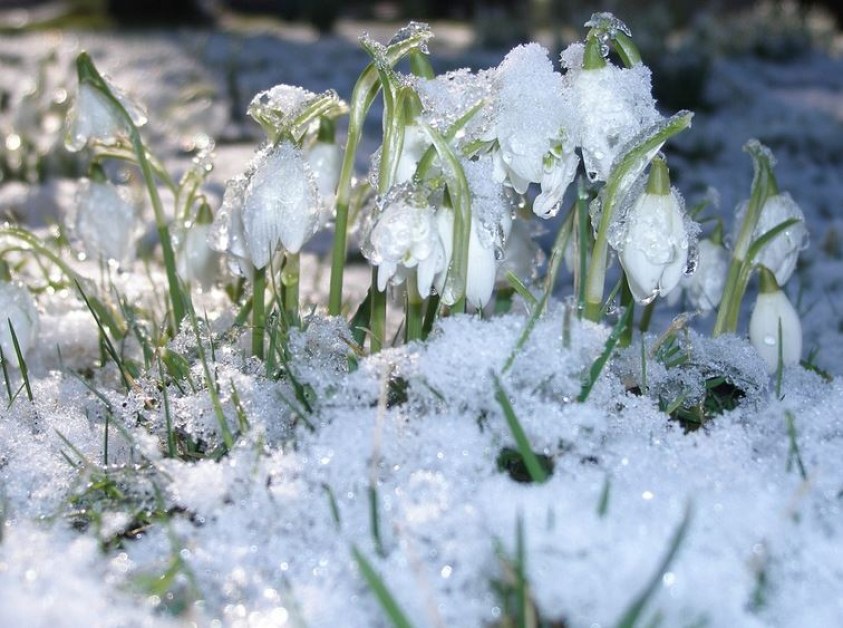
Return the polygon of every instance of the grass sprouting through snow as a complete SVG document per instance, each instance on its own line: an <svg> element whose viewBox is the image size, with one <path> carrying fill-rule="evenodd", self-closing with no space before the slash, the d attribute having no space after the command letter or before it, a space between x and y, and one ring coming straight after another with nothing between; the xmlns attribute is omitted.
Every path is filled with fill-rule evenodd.
<svg viewBox="0 0 843 628"><path fill-rule="evenodd" d="M688 505L681 521L675 531L668 547L667 551L659 564L652 574L642 590L636 597L621 617L617 624L617 628L635 628L641 618L645 608L657 590L664 574L670 567L686 537L692 518L692 507Z"/></svg>
<svg viewBox="0 0 843 628"><path fill-rule="evenodd" d="M605 366L626 328L631 324L632 312L633 308L627 308L619 319L612 330L604 345L604 349L598 358L594 360L589 370L578 397L578 401L582 402L586 401L592 390L600 374Z"/></svg>
<svg viewBox="0 0 843 628"><path fill-rule="evenodd" d="M493 373L492 375L495 387L495 397L501 408L508 426L531 479L535 483L544 483L549 477L547 472L532 449L528 439L497 375Z"/></svg>
<svg viewBox="0 0 843 628"><path fill-rule="evenodd" d="M407 617L400 607L397 601L382 578L356 545L352 545L352 554L361 574L381 606L387 618L395 628L412 628L413 624Z"/></svg>

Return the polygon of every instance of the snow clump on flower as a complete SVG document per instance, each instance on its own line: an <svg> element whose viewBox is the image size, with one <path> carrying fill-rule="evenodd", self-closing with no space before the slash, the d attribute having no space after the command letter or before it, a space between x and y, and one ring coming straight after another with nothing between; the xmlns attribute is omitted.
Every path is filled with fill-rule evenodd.
<svg viewBox="0 0 843 628"><path fill-rule="evenodd" d="M574 43L561 54L561 61L567 72L564 77L565 95L574 117L572 130L576 145L581 146L587 176L593 181L607 181L616 158L621 154L627 144L640 133L661 119L651 93L651 72L644 64L638 64L629 68L621 68L609 63L597 69L583 69L584 44Z"/></svg>

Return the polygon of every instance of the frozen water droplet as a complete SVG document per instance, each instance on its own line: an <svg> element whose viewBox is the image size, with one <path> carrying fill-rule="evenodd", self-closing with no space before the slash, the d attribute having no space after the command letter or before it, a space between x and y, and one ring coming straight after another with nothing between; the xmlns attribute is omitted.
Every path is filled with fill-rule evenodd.
<svg viewBox="0 0 843 628"><path fill-rule="evenodd" d="M777 340L774 336L770 335L765 335L763 338L763 343L768 346L773 347L777 345Z"/></svg>

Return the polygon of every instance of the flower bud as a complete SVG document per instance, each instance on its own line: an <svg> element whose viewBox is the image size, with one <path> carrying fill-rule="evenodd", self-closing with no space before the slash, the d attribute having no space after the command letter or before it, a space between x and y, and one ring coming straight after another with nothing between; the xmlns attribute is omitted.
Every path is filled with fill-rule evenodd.
<svg viewBox="0 0 843 628"><path fill-rule="evenodd" d="M619 246L619 259L626 273L627 281L633 296L640 303L650 303L656 296L668 294L677 286L686 269L688 256L688 237L683 210L678 195L670 188L666 165L662 159L655 159L653 163L645 192L641 194L629 212L627 219L626 232Z"/></svg>
<svg viewBox="0 0 843 628"><path fill-rule="evenodd" d="M770 373L775 372L778 368L780 352L783 366L798 364L801 355L802 343L802 333L799 315L785 294L779 287L774 275L769 269L761 266L761 285L758 297L750 319L749 328L750 341L764 360Z"/></svg>
<svg viewBox="0 0 843 628"><path fill-rule="evenodd" d="M753 261L769 269L774 273L779 286L784 285L793 273L800 251L808 246L808 233L805 225L803 212L787 192L769 196L761 209L759 220L753 233L753 240L757 239L773 228L793 218L798 221L777 235L764 246Z"/></svg>

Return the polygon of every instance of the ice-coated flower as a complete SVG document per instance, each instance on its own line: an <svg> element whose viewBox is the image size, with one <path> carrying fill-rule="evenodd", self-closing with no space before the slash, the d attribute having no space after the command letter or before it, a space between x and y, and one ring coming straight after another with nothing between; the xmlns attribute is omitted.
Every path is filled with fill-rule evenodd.
<svg viewBox="0 0 843 628"><path fill-rule="evenodd" d="M783 222L793 219L799 221L782 231L763 247L752 262L765 266L775 274L777 283L781 286L785 284L794 271L800 252L808 246L808 235L802 210L789 194L785 192L770 196L763 204L757 224L753 232L752 239L754 241ZM746 201L739 209L736 224L741 224L741 217L746 210Z"/></svg>
<svg viewBox="0 0 843 628"><path fill-rule="evenodd" d="M31 295L25 287L15 282L0 279L0 336L0 344L7 363L16 368L20 368L15 349L9 324L14 328L22 356L25 356L37 338L38 328L38 314Z"/></svg>
<svg viewBox="0 0 843 628"><path fill-rule="evenodd" d="M92 257L105 260L126 261L131 251L131 239L136 220L135 209L133 205L124 199L117 187L106 181L98 181L85 178L80 181L76 198L76 215L74 227L75 234L81 241L87 254Z"/></svg>
<svg viewBox="0 0 843 628"><path fill-rule="evenodd" d="M255 268L246 245L246 239L242 216L243 201L248 183L248 178L244 175L238 175L227 182L221 206L217 213L208 236L208 240L212 249L225 254L228 262L229 270L236 275L251 278Z"/></svg>
<svg viewBox="0 0 843 628"><path fill-rule="evenodd" d="M750 319L749 328L750 341L764 360L770 373L774 372L778 369L780 351L782 364L785 366L797 364L800 360L802 347L802 331L799 315L783 291L779 287L771 270L761 267L761 287ZM779 344L779 337L781 337L781 348Z"/></svg>
<svg viewBox="0 0 843 628"><path fill-rule="evenodd" d="M249 179L243 198L242 217L246 248L252 262L257 269L264 268L279 245L291 253L298 253L303 245L320 227L321 201L316 180L309 165L298 148L288 141L283 141L256 156L256 166Z"/></svg>
<svg viewBox="0 0 843 628"><path fill-rule="evenodd" d="M429 294L435 275L444 269L446 260L435 217L435 209L401 186L385 197L380 214L376 217L363 246L363 252L372 264L378 267L378 290L385 290L387 283L401 284L411 270L416 269L418 292L423 298Z"/></svg>
<svg viewBox="0 0 843 628"><path fill-rule="evenodd" d="M703 314L714 310L719 304L723 294L728 268L728 252L722 245L709 239L700 240L698 250L699 254L695 272L691 276L683 277L681 281L691 306Z"/></svg>
<svg viewBox="0 0 843 628"><path fill-rule="evenodd" d="M207 204L203 204L200 208L195 221L186 228L178 253L177 270L182 279L187 282L197 282L203 290L207 290L218 277L220 268L220 255L211 248L211 235L213 219L210 208Z"/></svg>
<svg viewBox="0 0 843 628"><path fill-rule="evenodd" d="M655 297L667 295L678 285L687 266L689 237L681 201L676 190L668 189L667 168L662 159L656 159L653 163L646 190L642 192L628 213L625 231L618 247L619 258L626 274L628 284L635 300L641 303L650 303Z"/></svg>
<svg viewBox="0 0 843 628"><path fill-rule="evenodd" d="M404 135L402 147L397 163L393 182L393 185L399 184L411 181L417 168L419 162L430 145L430 142L425 131L421 126L414 124L407 124L404 129Z"/></svg>
<svg viewBox="0 0 843 628"><path fill-rule="evenodd" d="M657 110L651 92L651 74L649 69L641 63L629 68L620 68L608 62L598 68L583 69L584 44L574 43L563 52L561 58L562 64L568 70L564 77L566 99L574 117L572 128L575 143L581 147L587 175L591 180L607 181L613 163L627 143L644 129L657 122L661 117Z"/></svg>
<svg viewBox="0 0 843 628"><path fill-rule="evenodd" d="M464 286L466 302L479 310L483 308L490 300L494 289L497 271L497 260L493 244L480 236L481 228L476 218L472 216L469 236L468 265ZM436 219L445 254L445 267L436 278L436 287L446 305L455 302L448 290L448 267L453 254L454 212L452 208L442 207L437 212Z"/></svg>
<svg viewBox="0 0 843 628"><path fill-rule="evenodd" d="M502 258L497 268L496 284L509 285L505 275L510 271L525 282L535 278L537 269L544 257L541 247L536 242L532 236L530 227L531 223L524 220L515 220L506 239Z"/></svg>
<svg viewBox="0 0 843 628"><path fill-rule="evenodd" d="M342 152L339 146L332 142L315 141L306 152L306 159L316 179L317 187L323 202L327 205L333 204L341 171L342 159Z"/></svg>
<svg viewBox="0 0 843 628"><path fill-rule="evenodd" d="M548 217L554 214L567 187L573 179L579 161L565 128L570 115L563 91L563 78L553 68L546 49L535 43L516 47L508 53L494 74L493 87L492 125L487 136L498 140L494 177L501 182L505 181L517 192L523 194L531 183L540 183L542 192L533 207L536 214L542 217Z"/></svg>
<svg viewBox="0 0 843 628"><path fill-rule="evenodd" d="M79 151L90 142L96 141L105 144L114 144L118 139L127 135L129 131L129 123L112 101L96 87L87 82L82 82L75 101L68 112L66 143L68 150ZM102 77L111 93L129 115L135 126L141 126L148 121L143 107L133 101L119 89L111 84L106 77Z"/></svg>

